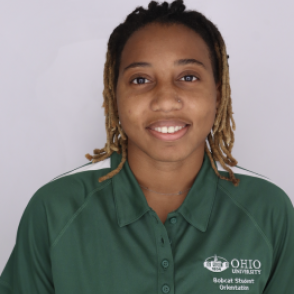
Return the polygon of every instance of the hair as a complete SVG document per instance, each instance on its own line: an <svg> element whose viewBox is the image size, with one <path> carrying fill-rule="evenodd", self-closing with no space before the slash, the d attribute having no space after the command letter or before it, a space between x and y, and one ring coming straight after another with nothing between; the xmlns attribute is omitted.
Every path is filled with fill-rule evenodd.
<svg viewBox="0 0 294 294"><path fill-rule="evenodd" d="M205 145L205 151L208 155L213 169L219 178L225 180L230 181L237 187L240 181L236 178L233 172L227 165L233 167L238 163L231 153L234 143L234 138L235 122L233 118L231 94L229 79L229 72L228 57L224 40L216 26L202 14L196 11L186 10L182 0L177 0L170 3L164 2L160 4L154 1L150 2L147 10L142 7L138 7L126 17L125 21L116 27L110 36L108 43L108 48L104 70L104 87L103 94L104 100L103 104L105 115L105 124L107 136L107 141L104 148L93 150L94 155L86 154L86 158L90 160L94 163L109 158L114 151L122 154L121 161L117 168L105 175L99 178L99 183L114 176L119 173L127 159L127 137L123 130L119 121L118 111L115 92L118 79L121 54L127 41L134 32L139 30L148 24L152 23L165 24L181 24L193 30L202 37L208 47L213 70L214 79L216 83L220 83L221 91L221 101L217 111L214 123L211 131L208 135ZM214 160L219 162L224 169L229 172L229 178L220 175L215 165Z"/></svg>

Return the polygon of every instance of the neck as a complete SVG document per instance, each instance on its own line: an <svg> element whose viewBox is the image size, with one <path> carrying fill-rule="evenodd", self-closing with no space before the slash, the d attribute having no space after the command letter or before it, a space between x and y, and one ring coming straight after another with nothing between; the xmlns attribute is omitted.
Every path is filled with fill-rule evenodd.
<svg viewBox="0 0 294 294"><path fill-rule="evenodd" d="M174 162L165 162L153 159L151 156L129 145L128 148L128 163L135 177L140 185L161 193L176 193L191 187L203 163L204 151L204 145L185 158ZM160 198L160 195L155 196Z"/></svg>

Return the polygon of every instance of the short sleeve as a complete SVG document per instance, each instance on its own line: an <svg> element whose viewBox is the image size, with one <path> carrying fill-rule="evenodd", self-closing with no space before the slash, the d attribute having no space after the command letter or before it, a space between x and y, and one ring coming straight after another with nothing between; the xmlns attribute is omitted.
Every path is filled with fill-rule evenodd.
<svg viewBox="0 0 294 294"><path fill-rule="evenodd" d="M18 229L16 243L5 267L0 277L0 294L50 294L54 293L54 289L52 277L50 258L50 247L48 233L48 228L46 218L46 208L40 195L35 194L30 201L23 214Z"/></svg>
<svg viewBox="0 0 294 294"><path fill-rule="evenodd" d="M274 261L272 270L267 284L264 291L264 294L293 294L294 266L294 209L292 204L289 198L285 194L284 201L284 206L281 211L280 218L275 220L279 225L280 229L277 233L276 231L277 241L274 248Z"/></svg>

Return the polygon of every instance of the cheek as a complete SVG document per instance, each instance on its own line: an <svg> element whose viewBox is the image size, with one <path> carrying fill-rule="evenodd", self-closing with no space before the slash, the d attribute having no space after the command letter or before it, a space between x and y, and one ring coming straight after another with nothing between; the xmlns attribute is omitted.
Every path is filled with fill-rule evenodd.
<svg viewBox="0 0 294 294"><path fill-rule="evenodd" d="M201 128L205 128L206 129L212 127L215 117L216 109L216 105L215 101L216 99L213 94L214 93L206 93L209 95L198 95L191 98L191 103L189 103L189 109L191 117L193 117L194 123Z"/></svg>
<svg viewBox="0 0 294 294"><path fill-rule="evenodd" d="M118 104L118 109L119 117L122 127L128 136L131 132L135 130L137 131L142 123L142 120L143 116L141 107L135 103L135 99L133 99L130 97L121 97Z"/></svg>
<svg viewBox="0 0 294 294"><path fill-rule="evenodd" d="M195 122L197 127L201 130L205 131L210 130L213 124L215 116L213 110L210 108L202 108L202 110L197 112L195 115Z"/></svg>
<svg viewBox="0 0 294 294"><path fill-rule="evenodd" d="M129 91L130 92L124 91L122 91L124 95L120 95L118 99L118 105L119 115L122 120L128 121L132 121L132 123L138 124L138 123L142 122L149 108L149 98L148 96L133 94Z"/></svg>

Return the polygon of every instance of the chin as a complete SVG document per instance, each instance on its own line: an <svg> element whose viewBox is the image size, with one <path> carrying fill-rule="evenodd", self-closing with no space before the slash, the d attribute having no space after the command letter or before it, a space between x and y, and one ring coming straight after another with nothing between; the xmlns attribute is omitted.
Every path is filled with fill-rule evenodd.
<svg viewBox="0 0 294 294"><path fill-rule="evenodd" d="M178 162L186 159L192 152L175 152L171 150L169 152L166 147L165 149L159 152L157 151L153 153L154 152L149 152L152 150L147 151L146 154L154 160L164 162Z"/></svg>

